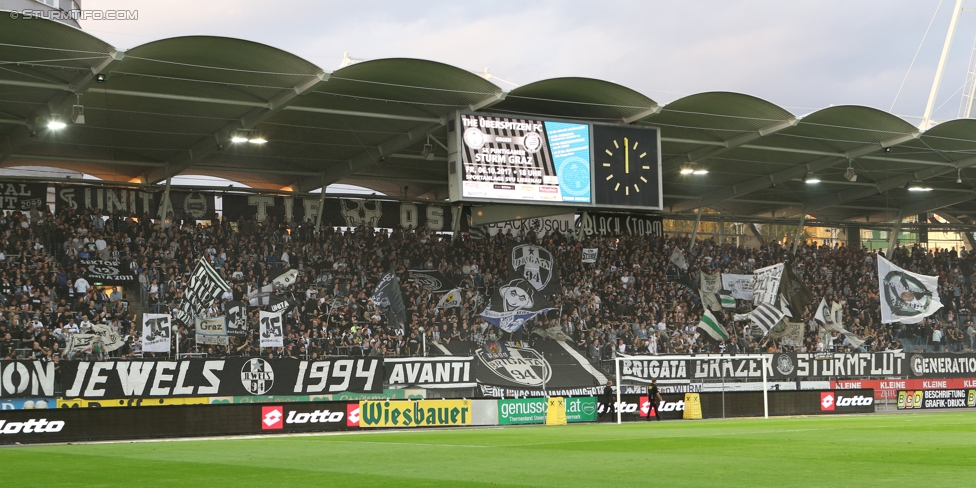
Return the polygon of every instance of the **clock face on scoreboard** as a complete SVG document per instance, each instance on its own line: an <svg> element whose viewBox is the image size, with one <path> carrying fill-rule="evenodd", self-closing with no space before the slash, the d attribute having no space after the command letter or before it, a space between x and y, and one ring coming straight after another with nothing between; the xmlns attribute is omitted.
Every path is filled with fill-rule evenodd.
<svg viewBox="0 0 976 488"><path fill-rule="evenodd" d="M619 206L635 208L660 208L660 183L657 129L631 126L615 126L593 125L594 178L595 205Z"/></svg>

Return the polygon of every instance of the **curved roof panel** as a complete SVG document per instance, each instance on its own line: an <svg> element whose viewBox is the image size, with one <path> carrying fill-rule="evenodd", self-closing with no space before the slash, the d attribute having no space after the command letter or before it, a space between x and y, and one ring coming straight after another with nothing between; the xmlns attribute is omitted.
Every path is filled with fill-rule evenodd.
<svg viewBox="0 0 976 488"><path fill-rule="evenodd" d="M558 117L599 121L620 122L626 119L637 118L647 115L658 108L658 104L653 100L638 92L618 84L597 79L577 77L568 77L543 80L522 86L510 91L505 100L492 107L489 111L524 115Z"/></svg>
<svg viewBox="0 0 976 488"><path fill-rule="evenodd" d="M72 169L123 182L139 176L152 183L174 174L217 175L262 189L308 191L323 183L346 182L397 195L408 185L408 196L444 200L447 190L448 121L456 110L657 126L662 130L665 202L678 213L703 205L739 217L755 214L794 215L799 212L855 218L891 214L891 205L920 214L927 204L976 217L967 183L976 176L976 120L947 121L923 133L907 122L883 111L861 106L834 106L800 117L766 100L740 93L712 92L689 95L662 107L647 96L619 84L592 78L570 77L541 80L505 92L495 84L469 71L434 61L398 58L360 62L329 73L296 55L260 43L222 37L192 36L153 41L122 53L85 32L52 21L16 21L0 15L0 63L0 146L0 166L41 165ZM68 118L79 94L87 120L58 132L45 128L46 107L55 106L53 115ZM906 183L921 179L935 188L926 201L904 190ZM677 169L689 163L710 169L709 175L682 176ZM267 139L267 144L232 143L232 135ZM824 180L818 187L803 182L809 172ZM104 84L90 81L94 72L109 74ZM849 160L857 180L846 178Z"/></svg>

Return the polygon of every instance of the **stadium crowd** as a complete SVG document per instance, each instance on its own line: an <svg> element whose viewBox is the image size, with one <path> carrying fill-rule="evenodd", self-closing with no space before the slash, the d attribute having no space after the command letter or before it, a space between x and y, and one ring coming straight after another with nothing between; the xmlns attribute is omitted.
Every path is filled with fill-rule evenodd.
<svg viewBox="0 0 976 488"><path fill-rule="evenodd" d="M938 276L944 309L931 318L912 326L880 324L876 254L867 250L807 243L799 246L795 256L778 241L752 249L705 239L684 254L689 267L683 280L670 260L674 249L689 249L687 237L541 235L500 233L475 240L467 233L456 238L427 229L403 230L346 229L327 226L318 234L310 222L215 221L206 227L171 217L156 223L147 216L103 215L96 209L58 214L34 208L27 212L9 211L0 219L2 313L0 317L0 358L37 358L56 361L73 335L90 332L95 324L109 324L127 343L109 354L97 343L66 356L71 358L142 357L137 309L163 313L176 307L193 267L202 255L233 288L209 309L212 316L223 315L226 302L245 300L286 268L300 271L295 285L274 292L298 303L286 316L284 348L258 348L256 307L250 309L249 337L231 339L229 346L194 345L192 327L180 326L178 351L219 356L317 357L340 354L399 356L427 354L438 343L462 340L532 340L535 332L561 330L592 360L608 359L617 352L648 354L782 351L874 351L912 347L938 351L972 349L976 340L971 313L976 312L973 255L944 249L898 248L890 260L908 270ZM747 321L733 322L733 314L750 311L752 304L739 300L736 309L717 314L732 336L727 344L707 340L696 327L703 312L697 290L686 285L703 273L747 274L760 267L787 261L818 298L803 312L804 338L799 346L786 347L759 332ZM506 248L514 240L534 241L553 252L563 288L552 299L554 310L540 315L513 335L489 326L479 317L493 291L507 275ZM84 278L82 259L109 259L138 274L143 290L127 290L127 301L117 289L100 288ZM378 280L391 266L400 277L407 314L406 325L393 324L369 299ZM438 296L412 282L409 269L438 270L465 290L460 308L437 309ZM843 304L843 326L865 343L854 342L837 332L827 333L812 320L820 297ZM582 248L599 248L596 264L581 264Z"/></svg>

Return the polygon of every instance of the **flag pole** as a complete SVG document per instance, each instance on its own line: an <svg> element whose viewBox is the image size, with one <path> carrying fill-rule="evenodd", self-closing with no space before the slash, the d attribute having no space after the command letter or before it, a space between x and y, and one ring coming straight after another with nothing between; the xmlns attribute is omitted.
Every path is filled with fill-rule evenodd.
<svg viewBox="0 0 976 488"><path fill-rule="evenodd" d="M616 402L614 406L614 409L617 416L617 423L619 426L622 422L622 418L621 413L619 408L617 408L621 402L621 387L620 360L621 358L619 356L614 358L615 364L615 374L617 383L616 385L617 387Z"/></svg>

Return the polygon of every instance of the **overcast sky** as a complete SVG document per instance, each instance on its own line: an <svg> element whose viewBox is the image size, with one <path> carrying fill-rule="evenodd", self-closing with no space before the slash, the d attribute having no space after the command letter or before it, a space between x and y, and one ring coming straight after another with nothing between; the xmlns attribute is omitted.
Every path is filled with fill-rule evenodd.
<svg viewBox="0 0 976 488"><path fill-rule="evenodd" d="M904 116L921 116L945 37L954 1L939 0L693 1L442 1L222 0L82 0L85 9L138 9L138 21L85 21L82 28L123 50L162 38L189 35L230 36L264 43L295 53L331 72L338 66L344 51L357 58L415 57L440 61L476 72L488 67L494 75L519 85L562 75L594 77L624 84L663 104L685 95L707 91L736 91L764 98L801 115L833 104L858 104L889 110L931 20L935 20L892 112ZM937 104L937 119L956 118L976 33L976 12L962 14Z"/></svg>

